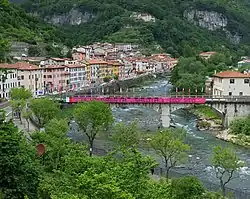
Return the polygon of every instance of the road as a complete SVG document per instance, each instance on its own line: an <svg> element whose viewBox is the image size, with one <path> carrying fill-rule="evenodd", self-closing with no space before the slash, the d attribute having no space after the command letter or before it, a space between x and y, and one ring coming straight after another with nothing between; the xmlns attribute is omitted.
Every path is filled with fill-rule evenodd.
<svg viewBox="0 0 250 199"><path fill-rule="evenodd" d="M13 120L14 124L18 127L19 130L26 132L28 132L28 126L27 122L23 117L22 120L22 124L19 119L15 118ZM9 106L6 107L2 109L6 112L6 119L8 120L12 119L12 108ZM29 124L29 132L33 132L33 131L37 130L37 129L30 121Z"/></svg>

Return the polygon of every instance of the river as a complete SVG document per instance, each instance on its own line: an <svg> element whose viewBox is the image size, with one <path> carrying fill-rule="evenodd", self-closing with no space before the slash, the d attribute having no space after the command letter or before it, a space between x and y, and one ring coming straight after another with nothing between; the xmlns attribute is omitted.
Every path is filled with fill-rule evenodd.
<svg viewBox="0 0 250 199"><path fill-rule="evenodd" d="M211 166L211 162L212 148L215 146L229 146L233 148L242 161L246 162L247 166L241 169L238 174L238 178L232 180L228 185L228 188L248 190L250 193L250 151L246 149L215 138L211 133L204 131L197 131L196 127L196 120L195 116L183 110L177 110L171 114L172 121L179 127L186 129L187 133L187 137L186 141L191 147L188 160L185 164L174 169L176 172L187 175L194 175L202 180L217 183L219 183L215 176L215 172ZM149 132L156 130L160 123L160 118L159 114L149 108L138 106L125 106L127 107L113 109L113 114L117 122L130 122L138 120L140 126L145 130ZM152 96L164 96L171 89L171 85L169 85L167 80L159 80L147 86L142 87L142 90L135 95ZM77 140L82 138L77 131L70 132L70 136ZM108 142L104 144L103 138L99 137L95 145L108 145ZM156 160L160 162L160 159L155 156ZM161 163L161 164L164 169L163 163ZM151 153L149 152L144 152L145 153Z"/></svg>

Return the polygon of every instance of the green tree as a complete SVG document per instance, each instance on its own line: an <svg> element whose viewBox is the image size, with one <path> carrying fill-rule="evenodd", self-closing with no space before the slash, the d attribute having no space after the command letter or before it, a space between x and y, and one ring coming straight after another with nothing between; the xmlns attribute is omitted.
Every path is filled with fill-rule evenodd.
<svg viewBox="0 0 250 199"><path fill-rule="evenodd" d="M219 146L218 146L214 148L213 153L212 160L212 164L215 168L216 173L216 177L219 179L222 192L224 197L225 197L226 193L226 186L230 181L235 173L236 172L246 164L240 160L234 152L229 148L223 148Z"/></svg>
<svg viewBox="0 0 250 199"><path fill-rule="evenodd" d="M2 39L0 34L0 63L4 63L7 62L7 58L8 54L10 51L10 45L8 41L9 40ZM6 2L5 0L4 2Z"/></svg>
<svg viewBox="0 0 250 199"><path fill-rule="evenodd" d="M101 133L107 130L113 122L113 118L111 108L106 104L102 102L96 101L92 101L87 103L82 103L76 106L74 116L76 120L78 125L82 132L83 133L88 137L89 147L89 155L92 156L93 144L97 134Z"/></svg>
<svg viewBox="0 0 250 199"><path fill-rule="evenodd" d="M162 130L158 131L155 135L153 135L149 141L149 145L163 160L165 164L166 173L166 177L168 180L169 176L169 171L179 163L180 163L185 160L187 156L187 152L190 150L190 146L186 144L183 142L184 138L184 133L182 129L173 130L171 129L165 129L167 130Z"/></svg>
<svg viewBox="0 0 250 199"><path fill-rule="evenodd" d="M233 134L237 135L242 134L249 136L250 134L250 116L248 116L248 117L240 119L236 119L231 122L229 126L230 127L229 130L230 128L230 133Z"/></svg>
<svg viewBox="0 0 250 199"><path fill-rule="evenodd" d="M172 194L172 199L200 199L205 191L204 185L195 177L191 176L172 180L171 186Z"/></svg>
<svg viewBox="0 0 250 199"><path fill-rule="evenodd" d="M119 76L118 75L114 75L113 79L114 77L114 80L118 80L119 78Z"/></svg>
<svg viewBox="0 0 250 199"><path fill-rule="evenodd" d="M128 125L127 125L123 123L119 123L114 127L114 131L112 134L112 138L115 143L120 147L130 148L137 149L139 146L140 140L142 137L142 135L139 130L136 122L133 123Z"/></svg>
<svg viewBox="0 0 250 199"><path fill-rule="evenodd" d="M40 143L44 144L46 148L46 152L42 161L44 161L43 163L46 167L47 171L53 171L53 169L58 169L61 164L63 156L65 155L68 149L70 143L71 143L69 138L67 138L68 129L68 125L66 121L62 120L53 119L45 125L45 132L46 133L37 131L37 132L31 135L32 138L36 145Z"/></svg>
<svg viewBox="0 0 250 199"><path fill-rule="evenodd" d="M22 117L26 120L27 126L28 133L30 130L30 118L32 115L31 109L30 111L27 107L26 109L23 109L22 113Z"/></svg>
<svg viewBox="0 0 250 199"><path fill-rule="evenodd" d="M32 57L36 57L41 56L42 52L41 54L41 50L38 46L32 45L34 46L30 46L28 50L28 55Z"/></svg>
<svg viewBox="0 0 250 199"><path fill-rule="evenodd" d="M110 82L111 78L112 77L107 76L103 78L103 81L107 83Z"/></svg>
<svg viewBox="0 0 250 199"><path fill-rule="evenodd" d="M48 98L39 98L37 99L32 99L29 106L31 110L37 118L39 127L44 127L45 123L46 124L52 119L56 116L60 109L59 108L59 104L55 101L52 100Z"/></svg>
<svg viewBox="0 0 250 199"><path fill-rule="evenodd" d="M10 92L11 101L12 113L12 115L14 111L15 112L20 120L21 124L22 122L22 112L24 108L27 104L27 102L32 96L32 92L31 94L30 90L23 88L12 88Z"/></svg>
<svg viewBox="0 0 250 199"><path fill-rule="evenodd" d="M31 98L32 96L32 95L31 91L22 87L20 88L12 88L11 91L10 96L11 94L11 99L14 100L18 100L22 99L27 100Z"/></svg>
<svg viewBox="0 0 250 199"><path fill-rule="evenodd" d="M12 122L7 122L1 121L0 126L0 143L1 147L0 154L0 181L1 191L4 196L4 199L17 199L22 198L26 195L30 198L37 198L37 190L39 181L38 177L39 171L39 167L35 158L35 151L18 130Z"/></svg>
<svg viewBox="0 0 250 199"><path fill-rule="evenodd" d="M67 58L72 58L72 52L73 51L69 50L66 55Z"/></svg>

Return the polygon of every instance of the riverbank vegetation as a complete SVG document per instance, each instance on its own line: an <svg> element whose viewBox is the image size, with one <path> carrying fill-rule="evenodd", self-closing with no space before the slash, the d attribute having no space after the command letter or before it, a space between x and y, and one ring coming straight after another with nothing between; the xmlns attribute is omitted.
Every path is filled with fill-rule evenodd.
<svg viewBox="0 0 250 199"><path fill-rule="evenodd" d="M229 51L224 51L226 52L216 54L211 56L211 58L206 60L199 57L199 54L195 57L190 57L186 58L184 57L180 58L178 63L173 69L171 73L171 77L170 80L174 87L181 91L182 90L184 89L186 95L197 95L204 94L205 90L205 82L208 77L212 75L217 71L218 72L225 70L227 70L229 67L234 61ZM190 94L189 92L190 89Z"/></svg>
<svg viewBox="0 0 250 199"><path fill-rule="evenodd" d="M233 136L232 137L231 139L235 142L234 143L244 146L250 147L250 116L248 116L248 117L240 119L236 119L230 123L229 129L229 133Z"/></svg>
<svg viewBox="0 0 250 199"><path fill-rule="evenodd" d="M210 107L205 105L195 105L187 109L198 117L197 126L199 129L210 130L221 130L222 128L222 120L220 116Z"/></svg>
<svg viewBox="0 0 250 199"><path fill-rule="evenodd" d="M112 114L108 106L102 102L88 102L77 105L73 114L81 130L89 139L93 141L96 135L102 133L112 137L113 141L109 150L95 148L94 142L87 142L87 146L83 143L74 141L67 136L70 127L68 122L71 118L67 120L61 119L44 117L43 122L44 131L37 131L30 133L29 139L16 128L12 121L6 121L3 112L0 122L0 144L5 147L0 152L1 159L0 170L0 182L1 186L0 193L3 199L14 198L25 198L30 199L34 198L45 199L150 199L176 199L197 198L218 199L217 194L209 193L200 181L194 177L188 177L168 180L167 178L171 176L168 171L182 162L187 159L187 153L190 149L190 146L184 143L185 133L183 130L159 130L157 133L146 136L141 134L137 129L135 124L127 125L121 123L114 126L113 131L110 125L112 121ZM212 165L217 166L231 172L237 171L242 165L236 163L238 159L232 151L220 148L222 154L228 154L224 157L218 156L217 151L214 152ZM155 151L166 163L166 168L161 170L161 172L157 172L159 162L154 161L155 156L143 155L140 151L141 147L145 147L149 150ZM39 103L32 102L33 106L41 107L42 101L47 102L46 106L42 110L46 113L50 112L54 115L54 103L48 103L46 98L33 99ZM162 173L166 178L158 179ZM46 149L41 151L41 144ZM225 190L224 182L221 190Z"/></svg>

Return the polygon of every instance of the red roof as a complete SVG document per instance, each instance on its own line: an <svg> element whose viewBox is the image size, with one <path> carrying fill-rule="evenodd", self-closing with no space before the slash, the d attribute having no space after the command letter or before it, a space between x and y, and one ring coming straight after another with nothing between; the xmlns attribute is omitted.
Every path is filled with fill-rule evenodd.
<svg viewBox="0 0 250 199"><path fill-rule="evenodd" d="M38 66L30 64L26 62L16 62L18 63L10 64L0 64L0 68L12 69L27 70L40 70L42 69L38 67Z"/></svg>
<svg viewBox="0 0 250 199"><path fill-rule="evenodd" d="M241 73L236 71L224 71L213 75L214 77L227 78L248 78L250 77L246 74Z"/></svg>
<svg viewBox="0 0 250 199"><path fill-rule="evenodd" d="M101 60L91 59L93 60L88 60L88 63L91 64L108 64L106 63L108 62Z"/></svg>

